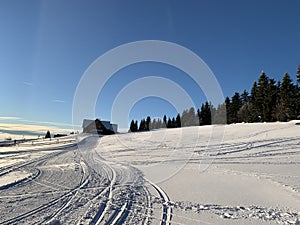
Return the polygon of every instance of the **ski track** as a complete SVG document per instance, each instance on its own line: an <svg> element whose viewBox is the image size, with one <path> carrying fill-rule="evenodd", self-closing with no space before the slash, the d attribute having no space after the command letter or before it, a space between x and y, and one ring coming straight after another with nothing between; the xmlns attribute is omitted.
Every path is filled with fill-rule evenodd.
<svg viewBox="0 0 300 225"><path fill-rule="evenodd" d="M0 209L4 212L0 220L0 224L43 224L68 223L80 225L96 225L103 224L107 225L124 224L151 224L154 220L159 221L161 225L175 224L176 210L187 211L198 213L205 211L216 215L223 219L255 219L259 221L274 221L278 224L299 224L300 212L271 208L265 208L258 206L225 206L214 204L204 204L180 201L173 203L163 189L149 180L135 167L115 161L107 161L96 151L100 138L87 136L78 143L79 149L73 141L61 141L62 146L57 146L57 142L52 141L56 145L51 147L51 143L38 142L34 143L24 143L24 145L32 146L32 150L24 151L1 152L2 155L22 154L25 158L28 154L41 154L24 162L20 162L0 168L0 177L15 171L31 171L34 175L19 181L0 188ZM299 143L294 144L298 137L262 140L252 141L254 136L259 136L275 129L266 129L243 137L237 142L228 142L221 145L210 146L209 152L205 152L206 145L200 145L192 147L196 155L215 156L213 164L226 164L245 163L249 164L278 163L292 163L283 161L269 162L263 160L269 157L281 157L286 155L291 156L300 154ZM159 218L153 211L153 204L160 204L161 209ZM150 187L158 194L159 198L150 193ZM33 198L40 200L31 205L29 200ZM251 158L247 163L238 160ZM144 185L149 182L150 186Z"/></svg>

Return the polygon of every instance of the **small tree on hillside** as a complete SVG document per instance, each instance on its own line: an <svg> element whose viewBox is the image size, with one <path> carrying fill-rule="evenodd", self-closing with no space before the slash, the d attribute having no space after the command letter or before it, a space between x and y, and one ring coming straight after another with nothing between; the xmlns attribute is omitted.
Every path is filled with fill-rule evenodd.
<svg viewBox="0 0 300 225"><path fill-rule="evenodd" d="M46 132L45 139L50 138L51 138L51 135L49 130Z"/></svg>

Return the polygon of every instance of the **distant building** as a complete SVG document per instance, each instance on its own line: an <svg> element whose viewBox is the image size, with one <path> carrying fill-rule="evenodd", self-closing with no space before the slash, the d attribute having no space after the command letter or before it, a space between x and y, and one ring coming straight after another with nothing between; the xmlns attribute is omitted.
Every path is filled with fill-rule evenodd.
<svg viewBox="0 0 300 225"><path fill-rule="evenodd" d="M116 134L117 132L117 128L118 128L117 124L112 124L108 121L101 121L98 119L93 120L85 119L84 118L82 126L83 129L83 133L88 133L101 135L105 135Z"/></svg>

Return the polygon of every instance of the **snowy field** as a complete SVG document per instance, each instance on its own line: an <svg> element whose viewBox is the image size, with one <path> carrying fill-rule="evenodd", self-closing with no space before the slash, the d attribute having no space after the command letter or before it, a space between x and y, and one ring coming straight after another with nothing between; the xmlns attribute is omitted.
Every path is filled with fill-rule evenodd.
<svg viewBox="0 0 300 225"><path fill-rule="evenodd" d="M224 126L209 126L159 130L150 132L123 134L101 137L86 135L70 136L49 141L39 140L21 143L15 146L0 147L0 224L220 224L224 225L251 224L300 224L300 125L296 125L298 120L286 123L235 124Z"/></svg>

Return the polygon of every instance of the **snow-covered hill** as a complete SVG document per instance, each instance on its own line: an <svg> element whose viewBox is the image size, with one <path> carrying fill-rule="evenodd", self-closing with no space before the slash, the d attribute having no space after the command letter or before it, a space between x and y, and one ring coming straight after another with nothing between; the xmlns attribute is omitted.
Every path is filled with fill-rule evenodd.
<svg viewBox="0 0 300 225"><path fill-rule="evenodd" d="M14 146L0 148L0 209L2 213L0 224L223 224L227 225L248 224L300 224L300 127L297 120L286 123L235 124L223 126L208 126L158 130L149 132L121 134L102 137L81 134L77 136L77 143L73 136L49 141L41 140L24 143Z"/></svg>
<svg viewBox="0 0 300 225"><path fill-rule="evenodd" d="M227 125L223 128L214 126L161 130L150 132L129 134L105 137L100 140L97 149L102 156L108 160L123 163L127 163L141 170L147 178L160 186L168 195L173 204L172 222L186 224L295 224L300 215L300 126L296 125L297 121L293 121L286 123L271 123L237 124ZM214 134L217 137L218 143L213 140ZM222 131L223 139L218 138Z"/></svg>

